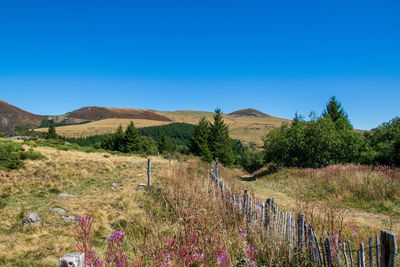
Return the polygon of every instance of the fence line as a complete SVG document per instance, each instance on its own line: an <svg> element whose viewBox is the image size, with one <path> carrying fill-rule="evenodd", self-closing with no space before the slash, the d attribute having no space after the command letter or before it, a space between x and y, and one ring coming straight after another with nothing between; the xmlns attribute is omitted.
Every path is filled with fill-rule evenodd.
<svg viewBox="0 0 400 267"><path fill-rule="evenodd" d="M343 264L347 267L353 266L365 267L366 260L364 255L368 253L368 264L370 267L374 266L373 250L375 250L375 266L380 267L395 267L398 253L395 234L386 230L380 230L380 237L375 236L375 246L373 243L373 237L369 238L367 248L362 242L357 250L352 250L350 240L347 240L347 253L345 241L343 242L341 251L337 235L329 236L327 232L323 232L324 238L319 238L313 230L313 226L306 222L304 214L295 215L275 205L274 198L267 198L265 202L261 202L253 198L245 188L243 194L237 193L232 193L228 186L219 176L218 170L219 166L218 159L216 159L214 173L212 167L210 173L210 178L216 189L220 189L222 199L228 207L231 202L233 209L237 211L248 224L260 224L269 232L287 244L289 249L289 258L291 259L295 250L306 251L310 260L323 267L340 266ZM356 253L356 262L353 257L353 253Z"/></svg>

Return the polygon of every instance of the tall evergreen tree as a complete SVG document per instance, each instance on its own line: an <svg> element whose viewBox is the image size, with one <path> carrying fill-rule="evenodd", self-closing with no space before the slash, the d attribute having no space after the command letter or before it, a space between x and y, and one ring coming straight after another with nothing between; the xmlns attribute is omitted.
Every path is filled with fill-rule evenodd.
<svg viewBox="0 0 400 267"><path fill-rule="evenodd" d="M322 114L323 119L324 118L329 118L340 127L338 128L352 128L352 126L348 118L347 114L344 110L340 102L338 102L335 96L331 96L326 106Z"/></svg>
<svg viewBox="0 0 400 267"><path fill-rule="evenodd" d="M123 148L123 152L128 153L134 152L139 150L139 136L137 128L134 126L133 122L130 122L130 123L126 129L125 132L124 137Z"/></svg>
<svg viewBox="0 0 400 267"><path fill-rule="evenodd" d="M125 135L122 129L122 125L118 125L120 126L118 127L115 134L114 135L114 148L113 150L117 151L121 151L122 153L124 146L124 139Z"/></svg>
<svg viewBox="0 0 400 267"><path fill-rule="evenodd" d="M216 108L214 116L214 123L211 125L210 130L209 143L209 147L214 158L219 158L219 161L223 163L224 165L229 166L233 164L234 160L234 156L232 148L233 142L229 135L229 130L228 126L224 122L221 109Z"/></svg>
<svg viewBox="0 0 400 267"><path fill-rule="evenodd" d="M51 124L50 125L48 129L48 132L46 136L47 139L56 139L58 136L56 132L56 130L54 125L53 123Z"/></svg>
<svg viewBox="0 0 400 267"><path fill-rule="evenodd" d="M158 149L160 153L167 153L172 151L172 146L168 137L164 134L158 146Z"/></svg>
<svg viewBox="0 0 400 267"><path fill-rule="evenodd" d="M210 134L210 122L204 117L202 117L199 122L199 123L196 127L193 135L191 139L190 138L189 148L189 152L201 157L204 161L211 162L212 160L212 154L209 148L209 143L208 145Z"/></svg>

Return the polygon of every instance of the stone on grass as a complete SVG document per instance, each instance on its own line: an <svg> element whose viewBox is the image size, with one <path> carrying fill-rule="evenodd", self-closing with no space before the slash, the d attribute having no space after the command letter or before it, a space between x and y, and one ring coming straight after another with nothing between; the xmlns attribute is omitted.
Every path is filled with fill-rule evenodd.
<svg viewBox="0 0 400 267"><path fill-rule="evenodd" d="M76 217L74 216L66 216L62 215L64 216L59 216L57 217L67 222L75 222L73 223L78 224L76 220Z"/></svg>
<svg viewBox="0 0 400 267"><path fill-rule="evenodd" d="M27 217L22 220L22 224L25 225L41 225L41 220L37 214L38 213L32 213L27 216Z"/></svg>
<svg viewBox="0 0 400 267"><path fill-rule="evenodd" d="M65 213L67 211L65 209L57 207L55 207L49 210L51 212Z"/></svg>
<svg viewBox="0 0 400 267"><path fill-rule="evenodd" d="M85 266L85 258L84 253L68 253L59 259L59 267L81 267Z"/></svg>
<svg viewBox="0 0 400 267"><path fill-rule="evenodd" d="M59 194L56 198L58 198L56 199L64 197L75 198L75 195L64 193Z"/></svg>
<svg viewBox="0 0 400 267"><path fill-rule="evenodd" d="M113 187L120 186L118 183L113 182L111 185Z"/></svg>

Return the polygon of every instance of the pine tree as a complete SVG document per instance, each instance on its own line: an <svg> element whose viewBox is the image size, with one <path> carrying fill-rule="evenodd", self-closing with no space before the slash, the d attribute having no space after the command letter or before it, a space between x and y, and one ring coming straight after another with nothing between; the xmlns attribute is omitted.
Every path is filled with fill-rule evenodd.
<svg viewBox="0 0 400 267"><path fill-rule="evenodd" d="M234 157L232 148L233 142L229 135L229 128L225 123L223 119L222 112L220 109L216 109L214 116L214 123L211 125L210 130L209 143L209 147L214 158L219 158L219 161L225 165L228 166L232 165L234 161Z"/></svg>
<svg viewBox="0 0 400 267"><path fill-rule="evenodd" d="M352 128L352 126L348 118L347 114L344 110L340 102L338 102L335 96L331 96L327 104L325 109L322 114L323 119L324 118L330 118L333 122L337 124L343 128Z"/></svg>
<svg viewBox="0 0 400 267"><path fill-rule="evenodd" d="M124 146L124 137L125 135L122 129L122 125L118 125L120 126L118 127L115 134L114 135L114 149L112 150L119 151L123 152Z"/></svg>
<svg viewBox="0 0 400 267"><path fill-rule="evenodd" d="M170 152L171 152L172 148L170 141L166 135L164 134L158 146L158 148L159 152L164 154Z"/></svg>
<svg viewBox="0 0 400 267"><path fill-rule="evenodd" d="M46 139L56 139L58 136L56 132L56 130L54 125L53 123L51 124L50 125L48 129L48 132L46 136Z"/></svg>
<svg viewBox="0 0 400 267"><path fill-rule="evenodd" d="M128 153L134 152L139 150L139 136L137 128L134 126L133 122L130 122L130 123L126 129L125 132L123 146L123 152Z"/></svg>
<svg viewBox="0 0 400 267"><path fill-rule="evenodd" d="M189 146L189 152L201 157L204 161L211 162L212 160L212 155L208 143L210 135L210 124L208 120L204 117L202 117L199 122L190 141Z"/></svg>

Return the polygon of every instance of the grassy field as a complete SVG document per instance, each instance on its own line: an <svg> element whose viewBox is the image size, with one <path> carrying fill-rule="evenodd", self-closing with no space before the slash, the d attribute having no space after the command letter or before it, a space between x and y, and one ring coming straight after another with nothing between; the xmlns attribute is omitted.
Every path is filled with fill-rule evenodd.
<svg viewBox="0 0 400 267"><path fill-rule="evenodd" d="M77 228L73 222L66 222L57 216L63 215L74 216L90 215L94 217L94 247L98 256L104 256L107 246L105 241L113 230L122 230L126 236L125 249L130 267L135 262L144 266L159 266L167 260L171 266L181 265L183 250L187 261L207 266L216 266L222 254L232 266L254 260L261 265L286 265L287 256L278 244L272 245L273 240L253 234L251 228L245 239L241 229L246 229L244 221L222 206L222 202L215 198L213 185L209 183L208 173L209 165L193 157L181 156L169 166L168 161L161 157L152 157L153 167L153 186L151 190L136 186L141 183L146 183L146 159L135 156L114 155L103 152L64 151L49 147L33 147L34 151L41 153L45 158L38 160L25 160L25 168L18 170L0 171L0 196L1 202L0 225L0 266L54 266L58 258L67 253L76 251L74 236ZM274 196L278 205L296 211L305 211L308 221L313 223L319 235L333 222L335 230L356 243L384 228L399 232L399 225L389 218L396 218L398 206L398 193L390 191L392 187L398 189L398 176L393 176L390 170L382 169L372 170L367 168L349 165L317 170L284 170L256 179L239 179L246 174L240 170L220 167L220 175L234 192L240 193L246 188L260 200ZM374 204L382 201L389 207L384 213L369 206L370 199L364 199L357 193L366 183L371 187L361 192L370 194ZM42 226L22 226L21 222L30 212L36 212L42 220ZM51 213L48 209L59 207L66 209L66 214ZM386 188L387 201L383 201L378 188ZM74 194L76 198L56 198L61 193ZM346 215L340 228L341 213ZM389 180L381 175L391 175ZM333 214L340 215L327 220ZM363 177L369 177L368 182ZM117 182L117 186L110 185Z"/></svg>
<svg viewBox="0 0 400 267"><path fill-rule="evenodd" d="M260 146L262 145L262 138L266 133L275 128L280 126L284 121L291 122L288 120L274 117L258 118L243 118L224 115L224 119L229 127L232 138L241 140L246 144L253 142ZM126 127L130 121L134 122L136 127L142 127L164 125L170 123L170 122L152 120L132 119L105 119L84 124L56 127L57 134L67 137L84 137L88 136L115 132L115 131L119 125ZM212 122L213 116L213 112L191 111L175 111L171 112L167 111L156 111L156 113L167 117L176 122L182 122L192 124L197 124L202 116L207 118ZM42 129L37 129L37 131L44 132L48 130L44 128Z"/></svg>
<svg viewBox="0 0 400 267"><path fill-rule="evenodd" d="M124 129L128 126L131 121L133 121L136 127L141 128L139 127L156 126L168 124L171 122L150 120L138 119L121 119L113 118L111 119L105 119L92 122L85 124L56 127L57 134L67 137L85 137L93 135L98 135L110 133L114 133L120 124ZM47 132L48 128L42 128L40 129L36 129L36 131Z"/></svg>
<svg viewBox="0 0 400 267"><path fill-rule="evenodd" d="M263 199L273 196L279 205L291 210L304 212L309 222L313 221L318 231L332 229L331 222L335 225L332 230L339 232L344 236L355 241L364 240L383 229L391 230L398 234L400 230L400 185L400 170L381 167L377 168L355 165L335 165L320 169L283 169L271 174L255 178L251 176L242 177L255 191L256 198Z"/></svg>

